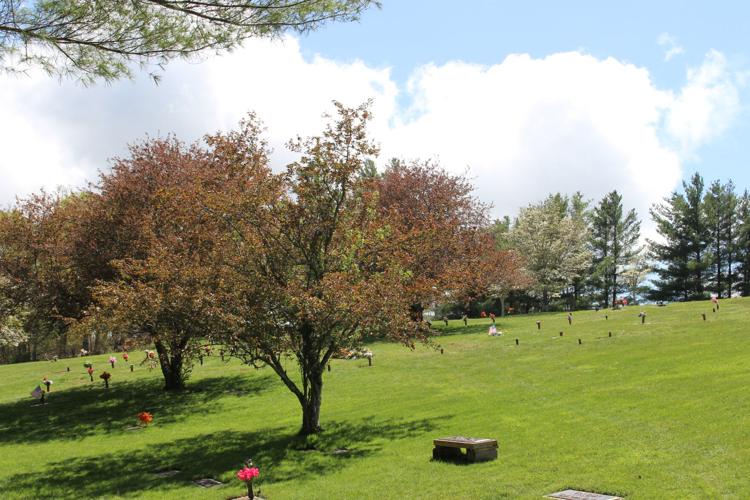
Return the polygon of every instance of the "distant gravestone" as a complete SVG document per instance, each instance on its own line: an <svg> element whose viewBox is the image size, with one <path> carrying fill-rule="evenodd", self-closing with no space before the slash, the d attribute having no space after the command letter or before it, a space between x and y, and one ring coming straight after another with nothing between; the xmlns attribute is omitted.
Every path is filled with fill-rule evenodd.
<svg viewBox="0 0 750 500"><path fill-rule="evenodd" d="M563 500L622 500L622 497L576 490L569 489L547 495L547 498L553 498Z"/></svg>

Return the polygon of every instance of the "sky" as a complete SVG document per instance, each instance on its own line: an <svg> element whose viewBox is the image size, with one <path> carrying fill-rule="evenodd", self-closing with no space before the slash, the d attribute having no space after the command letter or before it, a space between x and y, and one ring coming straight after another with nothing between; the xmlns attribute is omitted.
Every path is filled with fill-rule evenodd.
<svg viewBox="0 0 750 500"><path fill-rule="evenodd" d="M334 98L352 107L373 98L372 137L381 145L380 167L391 157L435 160L451 172L467 175L475 185L478 198L493 204L492 216L515 215L518 209L553 192L581 192L595 202L614 188L623 194L625 207L637 209L649 233L648 209L696 171L708 181L732 179L740 191L750 187L750 116L748 112L750 64L749 2L649 1L616 2L384 0L381 9L368 10L358 23L330 24L312 33L273 41L253 39L231 54L170 63L157 86L144 73L134 79L85 87L73 81L60 81L35 71L24 77L0 75L0 206L40 189L83 187L108 168L112 157L127 156L127 145L173 133L185 141L199 140L204 134L233 128L248 111L255 111L265 124L275 167L281 168L294 157L284 147L289 138L319 133Z"/></svg>

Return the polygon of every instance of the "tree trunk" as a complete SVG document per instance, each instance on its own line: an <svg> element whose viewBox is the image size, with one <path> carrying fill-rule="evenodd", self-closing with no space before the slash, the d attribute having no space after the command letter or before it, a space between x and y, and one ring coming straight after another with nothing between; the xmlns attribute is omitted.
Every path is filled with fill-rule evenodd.
<svg viewBox="0 0 750 500"><path fill-rule="evenodd" d="M720 236L717 231L717 237L716 272L716 278L717 298L722 298L721 266L722 268L721 249L720 250L721 241Z"/></svg>
<svg viewBox="0 0 750 500"><path fill-rule="evenodd" d="M423 322L423 313L424 309L422 303L415 303L410 306L410 316L413 321L419 322Z"/></svg>
<svg viewBox="0 0 750 500"><path fill-rule="evenodd" d="M617 275L616 271L612 273L612 308L615 308L616 303L617 289Z"/></svg>
<svg viewBox="0 0 750 500"><path fill-rule="evenodd" d="M300 435L307 435L319 433L321 430L320 423L320 411L322 400L322 389L323 385L322 374L322 368L309 375L309 380L308 391L305 397L301 402L303 415L302 422L302 426L300 430Z"/></svg>
<svg viewBox="0 0 750 500"><path fill-rule="evenodd" d="M158 354L161 369L164 377L165 383L164 389L168 391L180 390L184 389L185 385L183 366L183 352L179 347L170 349L161 341L157 340L155 343L156 350Z"/></svg>

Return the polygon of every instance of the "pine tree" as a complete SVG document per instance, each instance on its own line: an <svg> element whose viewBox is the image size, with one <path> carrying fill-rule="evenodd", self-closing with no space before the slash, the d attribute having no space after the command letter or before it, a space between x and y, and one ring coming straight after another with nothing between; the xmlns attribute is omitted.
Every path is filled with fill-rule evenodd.
<svg viewBox="0 0 750 500"><path fill-rule="evenodd" d="M707 265L705 252L708 238L703 207L703 179L696 172L688 183L683 181L684 194L674 192L661 203L653 206L650 212L662 241L649 241L650 256L661 264L654 270L660 277L654 282L656 289L650 294L653 299L673 299L679 296L685 300L703 297L705 272Z"/></svg>
<svg viewBox="0 0 750 500"><path fill-rule="evenodd" d="M603 198L593 212L592 221L592 248L594 253L595 271L595 280L602 292L603 303L607 303L611 300L612 307L616 303L618 291L622 290L622 278L619 273L632 259L638 251L637 244L640 237L640 222L634 209L624 214L622 202L622 196L616 191L612 191Z"/></svg>
<svg viewBox="0 0 750 500"><path fill-rule="evenodd" d="M743 296L750 296L750 193L746 190L738 201L737 233L736 258L739 264L738 270L740 279L737 288Z"/></svg>
<svg viewBox="0 0 750 500"><path fill-rule="evenodd" d="M737 199L734 190L734 184L730 181L724 185L716 179L710 186L704 198L704 209L707 233L708 234L707 249L711 253L709 279L710 284L720 299L726 293L727 297L731 296L734 279L732 269L735 260L736 234L735 212L737 205Z"/></svg>

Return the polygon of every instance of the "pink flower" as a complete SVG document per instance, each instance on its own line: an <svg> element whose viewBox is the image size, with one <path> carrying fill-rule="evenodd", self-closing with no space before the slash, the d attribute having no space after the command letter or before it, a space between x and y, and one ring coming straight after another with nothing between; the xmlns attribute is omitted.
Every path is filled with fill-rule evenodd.
<svg viewBox="0 0 750 500"><path fill-rule="evenodd" d="M244 467L237 472L237 476L241 481L250 482L255 478L259 476L259 470L257 467L247 468L249 467Z"/></svg>
<svg viewBox="0 0 750 500"><path fill-rule="evenodd" d="M111 363L115 363L116 362L116 358L113 356L109 358L109 362Z"/></svg>

